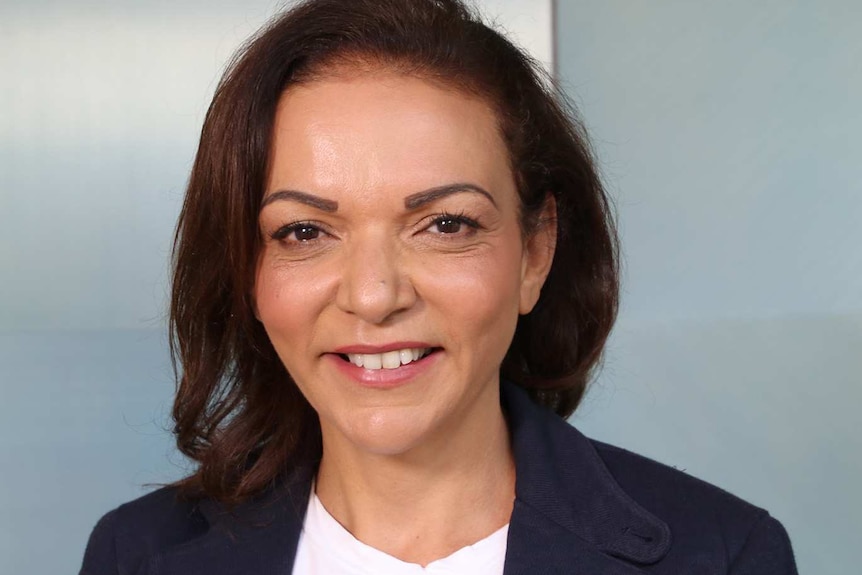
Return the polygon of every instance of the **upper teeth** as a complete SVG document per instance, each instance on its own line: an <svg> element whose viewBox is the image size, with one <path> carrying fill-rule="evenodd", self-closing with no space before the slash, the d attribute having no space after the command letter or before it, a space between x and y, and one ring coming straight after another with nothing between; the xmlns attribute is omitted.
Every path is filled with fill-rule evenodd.
<svg viewBox="0 0 862 575"><path fill-rule="evenodd" d="M409 349L395 350L379 354L347 354L348 359L356 366L368 369L394 369L417 360L431 352L429 348L411 348Z"/></svg>

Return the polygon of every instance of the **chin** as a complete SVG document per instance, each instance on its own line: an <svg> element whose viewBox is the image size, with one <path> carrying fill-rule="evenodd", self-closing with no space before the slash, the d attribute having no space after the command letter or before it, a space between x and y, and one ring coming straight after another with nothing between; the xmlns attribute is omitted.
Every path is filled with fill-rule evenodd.
<svg viewBox="0 0 862 575"><path fill-rule="evenodd" d="M394 413L391 409L366 413L361 418L354 413L348 426L334 432L340 435L357 450L364 453L382 456L396 456L405 454L413 450L427 441L431 431L429 426L419 414L402 412Z"/></svg>

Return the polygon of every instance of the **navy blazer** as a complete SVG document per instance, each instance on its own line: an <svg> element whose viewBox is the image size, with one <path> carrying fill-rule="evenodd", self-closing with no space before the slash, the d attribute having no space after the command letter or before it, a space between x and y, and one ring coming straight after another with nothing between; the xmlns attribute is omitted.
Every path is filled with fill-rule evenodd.
<svg viewBox="0 0 862 575"><path fill-rule="evenodd" d="M590 440L553 413L533 403L522 389L506 382L502 386L502 403L508 420L516 468L516 497L508 534L504 575L632 575L648 573L674 575L791 575L797 573L789 539L783 527L765 511L686 474L618 448ZM95 527L85 553L81 575L290 575L315 470L310 467L298 469L276 488L229 513L213 501L190 502L178 498L174 488L163 488L105 514Z"/></svg>

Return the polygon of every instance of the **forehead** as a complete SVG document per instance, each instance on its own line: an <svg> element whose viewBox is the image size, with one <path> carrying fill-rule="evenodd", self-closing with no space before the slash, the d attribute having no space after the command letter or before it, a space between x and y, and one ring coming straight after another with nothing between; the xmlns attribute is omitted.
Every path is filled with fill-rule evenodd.
<svg viewBox="0 0 862 575"><path fill-rule="evenodd" d="M420 78L380 70L351 74L341 73L328 75L288 88L279 100L275 119L269 188L287 185L311 186L319 191L387 185L420 187L455 181L480 180L483 185L498 186L511 179L508 153L493 109L484 99Z"/></svg>

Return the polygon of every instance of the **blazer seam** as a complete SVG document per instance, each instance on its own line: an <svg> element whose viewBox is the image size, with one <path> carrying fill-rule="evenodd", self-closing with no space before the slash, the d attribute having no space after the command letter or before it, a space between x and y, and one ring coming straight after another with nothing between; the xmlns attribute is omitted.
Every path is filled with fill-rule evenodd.
<svg viewBox="0 0 862 575"><path fill-rule="evenodd" d="M751 541L751 539L758 527L771 517L767 511L763 510L752 523L747 533L744 541L739 550L729 563L729 572L732 572L737 565L739 560L742 558Z"/></svg>

